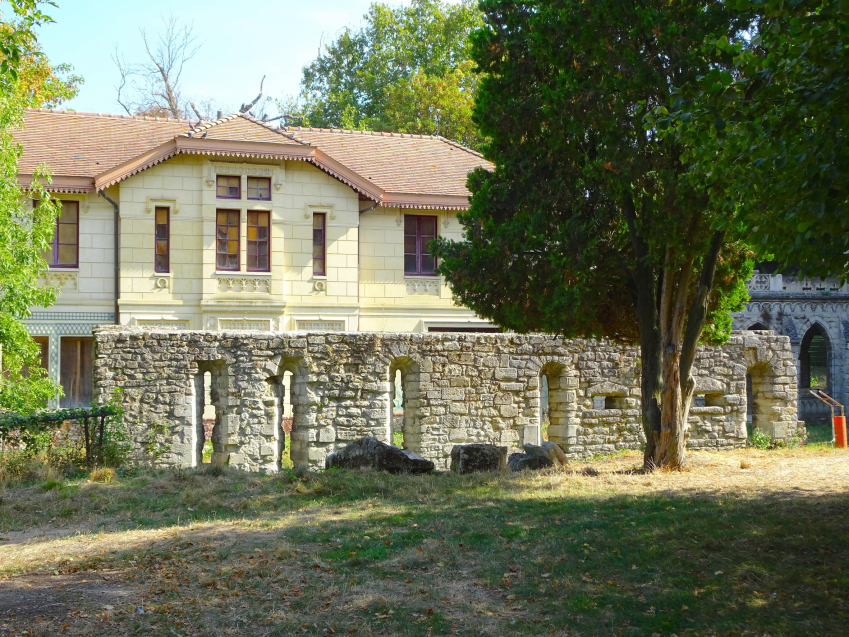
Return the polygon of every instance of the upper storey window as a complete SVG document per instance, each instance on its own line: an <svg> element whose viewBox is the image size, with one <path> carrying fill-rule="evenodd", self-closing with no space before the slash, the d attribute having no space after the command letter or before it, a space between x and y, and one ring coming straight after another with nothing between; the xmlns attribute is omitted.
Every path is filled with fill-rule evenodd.
<svg viewBox="0 0 849 637"><path fill-rule="evenodd" d="M271 198L271 179L266 177L247 177L247 198L250 200L256 200L269 201Z"/></svg>
<svg viewBox="0 0 849 637"><path fill-rule="evenodd" d="M316 276L326 276L326 218L324 213L315 213L313 216L313 274Z"/></svg>
<svg viewBox="0 0 849 637"><path fill-rule="evenodd" d="M216 192L217 198L232 199L241 199L241 178L238 176L234 176L218 175L216 181L217 187Z"/></svg>
<svg viewBox="0 0 849 637"><path fill-rule="evenodd" d="M170 209L166 207L155 207L155 272L160 273L168 273L170 269Z"/></svg>
<svg viewBox="0 0 849 637"><path fill-rule="evenodd" d="M238 271L240 267L240 210L218 210L216 222L216 266L218 270L227 270Z"/></svg>
<svg viewBox="0 0 849 637"><path fill-rule="evenodd" d="M247 216L247 271L253 271L266 272L270 270L270 213L262 211L248 211Z"/></svg>
<svg viewBox="0 0 849 637"><path fill-rule="evenodd" d="M51 247L45 251L43 255L49 266L60 268L70 268L78 266L79 225L79 201L61 201L61 212L57 220L56 227Z"/></svg>
<svg viewBox="0 0 849 637"><path fill-rule="evenodd" d="M437 220L436 216L414 215L405 215L404 252L404 269L406 275L435 275L436 259L430 252L430 243L437 237Z"/></svg>

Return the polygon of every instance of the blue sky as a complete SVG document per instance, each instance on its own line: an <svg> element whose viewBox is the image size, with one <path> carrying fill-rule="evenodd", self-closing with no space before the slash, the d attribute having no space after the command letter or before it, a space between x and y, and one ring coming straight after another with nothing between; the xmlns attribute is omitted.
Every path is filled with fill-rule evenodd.
<svg viewBox="0 0 849 637"><path fill-rule="evenodd" d="M139 3L125 0L58 0L59 8L50 8L47 12L56 22L41 29L39 37L45 52L53 63L70 63L85 80L78 97L62 106L74 110L118 113L122 111L114 96L119 75L111 57L116 43L128 62L141 61L143 52L139 28L146 28L151 34L161 29L161 16L172 14L181 21L193 23L196 36L203 45L184 70L184 93L213 100L223 106L235 107L255 96L262 76L266 75L265 94L278 98L298 93L302 67L315 58L321 42L329 42L344 26L358 26L371 1L366 0L252 0L248 2L228 0L143 0ZM409 4L409 0L388 0L391 5Z"/></svg>

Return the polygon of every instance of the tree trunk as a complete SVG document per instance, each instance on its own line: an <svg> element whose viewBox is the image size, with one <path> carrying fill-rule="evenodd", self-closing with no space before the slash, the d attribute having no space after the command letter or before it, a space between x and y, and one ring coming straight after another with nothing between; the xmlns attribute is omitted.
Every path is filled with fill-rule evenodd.
<svg viewBox="0 0 849 637"><path fill-rule="evenodd" d="M659 329L641 331L640 345L641 357L641 401L643 429L646 439L644 454L644 466L648 469L653 469L655 465L655 454L661 431L661 389L662 385L661 364L661 351Z"/></svg>
<svg viewBox="0 0 849 637"><path fill-rule="evenodd" d="M654 452L654 466L675 469L681 469L684 463L686 420L681 382L680 352L679 348L665 347L662 357L661 423L660 437Z"/></svg>
<svg viewBox="0 0 849 637"><path fill-rule="evenodd" d="M684 314L684 306L688 295L689 271L681 272L677 281L678 289L664 287L660 313L661 331L663 335L660 436L654 451L654 467L677 469L684 467L686 434L690 406L694 389L692 371L701 334L707 318L709 297L713 284L719 253L724 240L725 232L714 232L708 252L704 258L700 279L688 311ZM665 272L664 284L671 281L671 272ZM688 268L692 267L692 261L688 261Z"/></svg>
<svg viewBox="0 0 849 637"><path fill-rule="evenodd" d="M636 266L634 272L635 303L640 337L641 361L641 401L642 421L645 437L644 466L650 470L654 468L655 451L661 432L661 335L658 308L658 288L657 273L651 262L648 247L640 234L633 200L629 197L625 197L623 203L630 236L636 257Z"/></svg>

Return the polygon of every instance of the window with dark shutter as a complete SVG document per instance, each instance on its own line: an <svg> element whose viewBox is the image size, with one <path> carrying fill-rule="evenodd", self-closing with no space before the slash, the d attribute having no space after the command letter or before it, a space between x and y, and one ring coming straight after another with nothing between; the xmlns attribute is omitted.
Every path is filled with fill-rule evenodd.
<svg viewBox="0 0 849 637"><path fill-rule="evenodd" d="M414 215L405 215L404 250L404 270L406 275L435 275L436 257L430 253L430 243L437 237L437 220L436 216Z"/></svg>

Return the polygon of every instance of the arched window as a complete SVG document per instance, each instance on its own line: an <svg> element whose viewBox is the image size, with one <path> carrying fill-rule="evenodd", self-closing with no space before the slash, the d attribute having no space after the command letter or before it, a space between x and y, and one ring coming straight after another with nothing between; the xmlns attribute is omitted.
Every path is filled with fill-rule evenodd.
<svg viewBox="0 0 849 637"><path fill-rule="evenodd" d="M389 411L387 422L387 434L389 443L401 446L416 453L421 453L421 429L418 416L420 391L419 364L408 357L403 356L393 360L390 364L388 376Z"/></svg>
<svg viewBox="0 0 849 637"><path fill-rule="evenodd" d="M807 332L802 340L800 350L800 387L804 389L821 389L828 392L830 388L830 342L824 329L818 324L814 324Z"/></svg>
<svg viewBox="0 0 849 637"><path fill-rule="evenodd" d="M770 329L766 327L763 323L759 322L758 322L745 329L752 331L753 330L767 330Z"/></svg>

